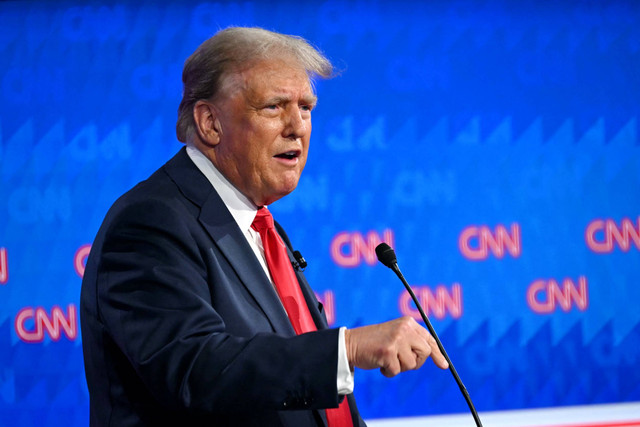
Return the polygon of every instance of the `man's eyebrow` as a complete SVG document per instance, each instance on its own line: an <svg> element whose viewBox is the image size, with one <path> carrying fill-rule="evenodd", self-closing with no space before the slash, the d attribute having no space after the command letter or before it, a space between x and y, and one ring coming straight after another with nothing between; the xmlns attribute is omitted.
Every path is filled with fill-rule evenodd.
<svg viewBox="0 0 640 427"><path fill-rule="evenodd" d="M302 97L302 101L307 104L314 105L316 105L318 98L316 95L310 94Z"/></svg>
<svg viewBox="0 0 640 427"><path fill-rule="evenodd" d="M271 97L270 97L265 100L265 104L272 105L278 105L283 103L290 102L291 98L290 96L284 95L275 95Z"/></svg>
<svg viewBox="0 0 640 427"><path fill-rule="evenodd" d="M264 103L266 105L278 105L284 103L291 102L292 97L285 95L275 95L265 100ZM317 104L317 96L312 94L307 95L303 95L301 98L302 103L313 105Z"/></svg>

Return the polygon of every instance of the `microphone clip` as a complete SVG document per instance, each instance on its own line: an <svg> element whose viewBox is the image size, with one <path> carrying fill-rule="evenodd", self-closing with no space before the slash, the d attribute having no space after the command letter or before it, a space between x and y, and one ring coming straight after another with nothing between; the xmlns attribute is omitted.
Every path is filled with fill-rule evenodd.
<svg viewBox="0 0 640 427"><path fill-rule="evenodd" d="M292 266L298 271L300 272L304 272L308 264L300 252L301 251L295 251L294 250L293 255L296 260L292 262Z"/></svg>

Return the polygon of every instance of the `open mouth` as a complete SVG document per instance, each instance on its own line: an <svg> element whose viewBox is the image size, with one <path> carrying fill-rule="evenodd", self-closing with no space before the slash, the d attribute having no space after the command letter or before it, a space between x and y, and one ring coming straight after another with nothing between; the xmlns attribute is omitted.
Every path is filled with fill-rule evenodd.
<svg viewBox="0 0 640 427"><path fill-rule="evenodd" d="M299 157L300 153L299 151L295 150L293 151L289 151L275 155L274 157L280 158L288 160L291 160L296 158Z"/></svg>

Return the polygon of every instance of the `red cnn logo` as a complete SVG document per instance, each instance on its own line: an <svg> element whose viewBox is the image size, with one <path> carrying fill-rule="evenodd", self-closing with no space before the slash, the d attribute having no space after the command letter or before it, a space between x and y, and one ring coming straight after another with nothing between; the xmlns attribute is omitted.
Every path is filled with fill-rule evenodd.
<svg viewBox="0 0 640 427"><path fill-rule="evenodd" d="M459 248L461 252L467 259L474 260L485 260L489 257L490 251L496 258L503 258L507 252L514 258L520 257L521 251L521 232L519 224L513 223L510 227L510 234L504 225L498 225L493 232L488 226L470 226L464 229L459 237Z"/></svg>
<svg viewBox="0 0 640 427"><path fill-rule="evenodd" d="M8 256L7 249L5 248L0 248L0 284L5 285L8 281Z"/></svg>
<svg viewBox="0 0 640 427"><path fill-rule="evenodd" d="M548 280L540 279L533 282L529 287L527 293L527 301L530 308L535 312L541 314L547 314L555 312L558 306L565 312L569 312L574 305L581 311L586 311L588 307L588 286L586 277L580 276L577 284L569 278L564 279L561 287L555 279Z"/></svg>
<svg viewBox="0 0 640 427"><path fill-rule="evenodd" d="M68 304L66 316L61 307L53 306L50 316L43 307L26 307L20 310L15 319L15 329L17 334L23 341L31 343L38 343L44 341L45 331L53 341L58 341L61 337L62 330L69 340L75 340L77 336L77 310L75 304Z"/></svg>
<svg viewBox="0 0 640 427"><path fill-rule="evenodd" d="M333 239L330 245L331 256L335 263L343 267L356 267L360 265L363 260L369 265L375 265L377 261L377 257L375 251L376 246L383 242L387 242L392 248L394 245L394 235L392 230L386 229L381 236L376 231L369 231L365 237L359 232L342 232L337 234Z"/></svg>
<svg viewBox="0 0 640 427"><path fill-rule="evenodd" d="M445 285L440 285L436 287L435 292L426 286L411 287L428 317L433 316L440 320L444 319L448 313L452 318L457 319L461 317L463 311L462 288L458 283L454 283L449 291ZM399 299L399 306L401 314L410 316L418 320L422 320L420 313L413 305L413 301L411 297L407 292L403 292Z"/></svg>
<svg viewBox="0 0 640 427"><path fill-rule="evenodd" d="M632 240L636 248L640 250L640 217L638 217L635 224L630 218L623 218L619 226L611 219L602 220L598 219L591 222L587 227L585 233L585 237L587 245L591 250L597 253L611 253L614 249L614 240L621 250L626 252L630 250Z"/></svg>
<svg viewBox="0 0 640 427"><path fill-rule="evenodd" d="M323 304L324 310L327 320L328 326L332 326L335 322L335 297L333 291L327 290L321 295L316 292L315 294L317 299Z"/></svg>

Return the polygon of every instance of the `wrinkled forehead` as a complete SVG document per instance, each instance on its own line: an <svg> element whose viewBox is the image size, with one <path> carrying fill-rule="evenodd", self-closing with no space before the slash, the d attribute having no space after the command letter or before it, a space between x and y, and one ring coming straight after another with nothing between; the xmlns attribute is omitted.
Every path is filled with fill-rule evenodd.
<svg viewBox="0 0 640 427"><path fill-rule="evenodd" d="M216 97L229 97L240 91L248 95L256 91L277 90L279 85L284 86L289 84L304 88L305 96L316 97L312 78L299 61L292 57L279 57L274 59L261 59L248 62L231 68L221 77L220 88Z"/></svg>

